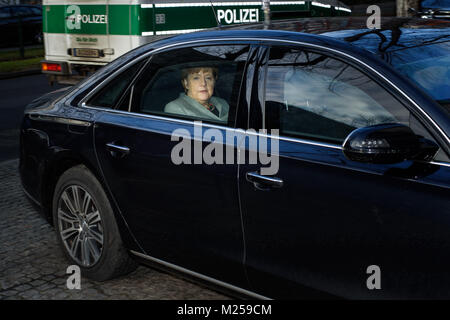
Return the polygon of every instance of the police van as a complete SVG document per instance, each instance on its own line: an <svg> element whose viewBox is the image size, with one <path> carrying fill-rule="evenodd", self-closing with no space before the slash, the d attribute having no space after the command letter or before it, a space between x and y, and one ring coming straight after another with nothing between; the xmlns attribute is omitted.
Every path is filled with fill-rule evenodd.
<svg viewBox="0 0 450 320"><path fill-rule="evenodd" d="M43 72L47 74L50 82L73 84L119 56L136 47L158 39L174 35L202 30L213 27L264 21L263 1L203 0L61 0L43 0L43 28L45 52L45 59L41 63ZM270 1L270 11L272 19L324 16L342 16L350 14L350 9L337 0L327 0L307 1L289 0L277 1Z"/></svg>

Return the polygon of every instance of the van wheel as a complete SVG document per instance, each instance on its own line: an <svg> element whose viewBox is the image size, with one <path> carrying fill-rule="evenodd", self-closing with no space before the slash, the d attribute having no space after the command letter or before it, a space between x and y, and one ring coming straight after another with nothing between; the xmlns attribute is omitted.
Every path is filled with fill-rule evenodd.
<svg viewBox="0 0 450 320"><path fill-rule="evenodd" d="M98 281L104 281L132 271L138 266L130 257L122 242L110 203L101 185L94 175L84 165L78 165L66 171L59 179L54 190L53 203L53 219L59 240L65 254L71 263L79 266L83 276Z"/></svg>

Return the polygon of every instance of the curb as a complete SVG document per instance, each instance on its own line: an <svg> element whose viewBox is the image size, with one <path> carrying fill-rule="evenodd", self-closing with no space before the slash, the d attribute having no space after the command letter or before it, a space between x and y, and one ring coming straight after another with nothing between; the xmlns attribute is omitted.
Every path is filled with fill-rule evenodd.
<svg viewBox="0 0 450 320"><path fill-rule="evenodd" d="M13 78L24 76L32 75L41 74L41 70L40 68L38 69L33 69L24 71L5 73L0 73L0 80L8 79Z"/></svg>

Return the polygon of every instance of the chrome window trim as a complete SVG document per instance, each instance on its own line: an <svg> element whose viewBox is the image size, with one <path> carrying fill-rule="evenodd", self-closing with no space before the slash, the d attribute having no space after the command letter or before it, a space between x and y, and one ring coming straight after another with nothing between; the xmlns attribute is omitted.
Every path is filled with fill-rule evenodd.
<svg viewBox="0 0 450 320"><path fill-rule="evenodd" d="M316 146L329 148L339 150L343 150L343 146L345 142L341 145L314 141L291 137L281 136L274 136L266 134L245 130L241 128L234 128L223 126L202 122L202 126L222 130L229 130L243 134L251 135L255 135L278 140ZM148 119L165 121L179 123L193 126L195 120L186 120L154 115L136 113L97 107L93 107L85 105L84 107L88 109L100 110L112 113L120 114L132 117L137 117L148 118ZM431 161L429 162L423 162L425 163L432 164L440 166L450 167L450 163L443 162L437 161ZM138 130L144 130L140 127L135 127L122 124L117 124L118 126L123 127L130 128Z"/></svg>
<svg viewBox="0 0 450 320"><path fill-rule="evenodd" d="M128 108L128 112L131 112L131 108L133 99L131 98L133 98L134 88L134 83L131 87L130 98Z"/></svg>
<svg viewBox="0 0 450 320"><path fill-rule="evenodd" d="M283 136L277 136L269 134L255 132L247 131L247 134L252 135L256 135L262 137L271 139L275 139L284 141L305 144L317 146L330 148L334 149L341 150L343 149L341 145L322 142L320 142L298 138Z"/></svg>
<svg viewBox="0 0 450 320"><path fill-rule="evenodd" d="M70 118L65 118L60 116L56 116L50 115L52 116L43 115L32 113L28 113L30 119L38 121L42 121L49 122L65 124L71 125L75 125L89 127L93 124L89 121L78 120Z"/></svg>
<svg viewBox="0 0 450 320"><path fill-rule="evenodd" d="M131 61L116 71L105 79L88 93L83 99L82 98L78 104L81 108L86 101L106 84L118 73L130 66L131 64L136 63L140 61L149 57L149 56L164 50L169 49L173 47L182 46L190 44L209 42L220 41L247 41L258 42L258 39L244 38L235 38L237 39L229 38L223 38L225 39L217 38L212 39L193 40L171 44L152 50L143 54L135 61Z"/></svg>
<svg viewBox="0 0 450 320"><path fill-rule="evenodd" d="M195 121L202 122L202 126L207 126L213 128L219 129L234 130L243 130L238 128L233 128L204 122L200 119L196 120L187 120L167 117L156 115L140 113L117 110L107 108L90 106L84 104L82 108L97 110L106 111L104 112L119 114L132 117L137 117L150 119L157 120L173 122L184 124L191 125L193 126ZM141 128L136 128L137 129L143 129Z"/></svg>
<svg viewBox="0 0 450 320"><path fill-rule="evenodd" d="M450 146L450 139L432 118L413 100L403 91L378 71L366 63L358 59L351 55L341 51L319 45L298 41L281 39L265 38L247 38L221 38L203 39L193 40L171 44L155 49L144 54L138 60L144 59L151 55L170 48L191 44L224 41L228 42L237 41L264 42L264 41L275 42L299 45L336 53L352 60L366 67L383 79L392 87L396 90L418 109L440 133L445 139ZM121 68L104 80L98 85L79 102L79 106L83 106L86 100L90 98L93 94L109 81L113 77L131 64L137 61L132 61Z"/></svg>
<svg viewBox="0 0 450 320"><path fill-rule="evenodd" d="M271 300L270 298L263 296L247 290L230 284L193 271L159 259L153 257L145 254L130 250L132 254L142 258L159 264L172 269L195 277L215 284L220 286L252 297L257 299L264 300Z"/></svg>

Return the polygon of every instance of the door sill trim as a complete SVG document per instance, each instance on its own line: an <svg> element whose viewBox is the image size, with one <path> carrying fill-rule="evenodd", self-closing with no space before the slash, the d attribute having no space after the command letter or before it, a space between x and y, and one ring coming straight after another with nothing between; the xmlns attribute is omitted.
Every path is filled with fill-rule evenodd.
<svg viewBox="0 0 450 320"><path fill-rule="evenodd" d="M164 261L132 250L129 251L136 256L150 261L164 266L169 268L189 275L206 281L233 291L235 291L253 298L263 300L271 300L270 298L263 296L247 290L241 288L201 274L184 268Z"/></svg>

